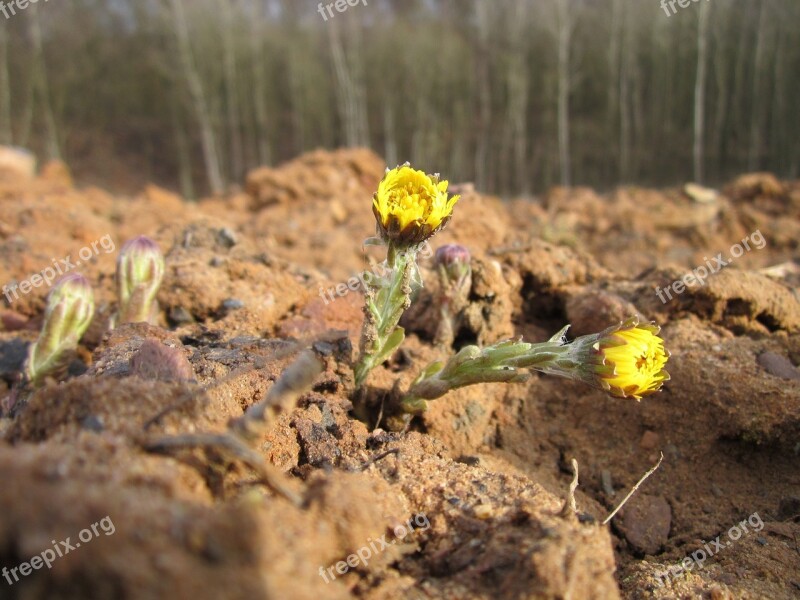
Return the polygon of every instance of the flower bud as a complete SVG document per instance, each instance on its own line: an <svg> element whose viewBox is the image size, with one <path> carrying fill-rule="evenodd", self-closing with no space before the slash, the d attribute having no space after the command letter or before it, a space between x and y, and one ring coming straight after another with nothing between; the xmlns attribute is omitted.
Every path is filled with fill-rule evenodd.
<svg viewBox="0 0 800 600"><path fill-rule="evenodd" d="M121 249L117 263L117 279L119 294L119 308L117 324L133 322L153 322L157 311L156 295L164 275L165 265L164 258L157 244L147 236L139 236L127 242Z"/></svg>
<svg viewBox="0 0 800 600"><path fill-rule="evenodd" d="M470 267L471 256L469 251L466 247L456 244L447 244L438 248L435 254L435 264L444 268L445 273L449 282L457 287L461 287L467 278L471 273L471 265Z"/></svg>
<svg viewBox="0 0 800 600"><path fill-rule="evenodd" d="M69 274L59 280L48 295L44 321L38 340L30 347L26 368L26 372L30 380L35 383L55 367L63 353L76 348L80 339L90 324L94 311L94 299L91 285L85 277L79 274Z"/></svg>
<svg viewBox="0 0 800 600"><path fill-rule="evenodd" d="M466 247L456 244L448 244L438 248L435 254L434 262L438 271L441 286L438 300L441 316L435 337L435 342L438 346L451 347L457 335L462 312L467 307L469 295L472 284L470 259L470 252Z"/></svg>

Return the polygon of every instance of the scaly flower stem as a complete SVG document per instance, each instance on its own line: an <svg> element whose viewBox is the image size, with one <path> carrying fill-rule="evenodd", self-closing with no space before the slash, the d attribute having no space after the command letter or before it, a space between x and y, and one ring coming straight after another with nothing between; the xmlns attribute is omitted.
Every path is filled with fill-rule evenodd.
<svg viewBox="0 0 800 600"><path fill-rule="evenodd" d="M465 347L444 365L438 362L428 366L415 381L401 402L403 412L414 414L422 412L427 408L426 400L435 399L456 388L483 382L509 382L524 381L527 375L518 370L527 369L584 382L616 397L637 399L660 390L664 382L670 379L665 368L669 355L658 335L659 327L652 323L641 323L636 316L596 334L580 336L568 344L565 335L568 325L546 342L533 344L520 341L504 341L482 349L475 346Z"/></svg>
<svg viewBox="0 0 800 600"><path fill-rule="evenodd" d="M366 290L365 318L360 345L360 357L355 367L355 382L357 387L361 386L372 369L387 359L391 354L404 340L404 331L398 324L403 312L410 306L411 283L416 270L416 249L398 252L394 244L390 243L387 254L387 265L390 270L386 278L381 278Z"/></svg>
<svg viewBox="0 0 800 600"><path fill-rule="evenodd" d="M476 346L465 346L442 367L442 363L434 363L427 367L412 385L400 404L404 412L415 414L424 412L428 406L426 400L436 399L457 388L479 383L498 382L523 382L530 376L521 369L530 369L554 373L563 373L575 365L572 348L563 341L563 330L546 343L528 343L520 341L504 341L482 349Z"/></svg>

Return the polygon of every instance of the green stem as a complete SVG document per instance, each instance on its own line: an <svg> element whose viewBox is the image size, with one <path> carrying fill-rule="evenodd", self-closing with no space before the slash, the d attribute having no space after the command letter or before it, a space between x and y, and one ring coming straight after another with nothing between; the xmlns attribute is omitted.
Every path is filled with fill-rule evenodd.
<svg viewBox="0 0 800 600"><path fill-rule="evenodd" d="M354 370L356 387L363 384L371 370L386 359L404 340L404 330L397 326L403 313L410 304L411 280L416 267L416 254L413 250L399 252L391 243L387 252L387 265L390 270L387 279L380 280L376 285L366 290L365 318L360 345L360 356Z"/></svg>
<svg viewBox="0 0 800 600"><path fill-rule="evenodd" d="M496 382L523 382L530 376L522 370L529 369L571 377L579 365L573 346L564 342L563 331L546 342L533 344L520 341L504 341L482 349L476 346L467 346L450 358L446 364L436 363L429 365L415 381L401 402L402 409L406 412L417 414L427 409L426 401L441 397L450 391L462 387L479 383Z"/></svg>

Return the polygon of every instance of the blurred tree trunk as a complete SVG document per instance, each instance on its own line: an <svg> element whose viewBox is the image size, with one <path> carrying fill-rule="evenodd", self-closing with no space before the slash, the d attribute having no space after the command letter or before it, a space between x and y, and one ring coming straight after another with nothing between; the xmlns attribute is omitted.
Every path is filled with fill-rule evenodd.
<svg viewBox="0 0 800 600"><path fill-rule="evenodd" d="M257 159L259 165L267 165L271 163L271 155L268 136L267 125L268 120L266 106L266 85L262 60L263 46L261 39L261 28L263 21L263 16L258 9L259 0L250 0L251 22L249 41L253 70L252 74L253 78L252 85L256 132L255 130Z"/></svg>
<svg viewBox="0 0 800 600"><path fill-rule="evenodd" d="M607 109L606 113L607 127L607 136L609 141L615 138L618 130L618 118L620 111L619 105L620 99L620 64L623 15L623 0L612 0L610 35L610 41L608 53L608 74L606 95L607 99ZM617 173L619 169L619 149L617 144L616 152L610 152L612 162L615 158L617 162Z"/></svg>
<svg viewBox="0 0 800 600"><path fill-rule="evenodd" d="M11 101L10 80L8 64L9 63L8 48L8 34L5 22L0 23L0 144L9 145L13 144L13 136L11 116Z"/></svg>
<svg viewBox="0 0 800 600"><path fill-rule="evenodd" d="M359 55L358 48L349 56L343 43L339 25L335 20L326 24L329 34L329 41L337 84L336 91L339 102L340 116L345 133L345 144L351 147L369 145L369 138L367 122L366 93L361 74L356 61L353 57ZM357 30L350 30L348 37L349 42L358 46L359 42Z"/></svg>
<svg viewBox="0 0 800 600"><path fill-rule="evenodd" d="M177 158L179 170L179 183L182 196L188 199L195 199L192 172L192 165L190 147L188 142L180 109L180 102L175 93L173 93L170 105L171 109L171 117L174 137L176 142Z"/></svg>
<svg viewBox="0 0 800 600"><path fill-rule="evenodd" d="M395 136L395 116L392 104L390 98L384 98L383 107L384 148L384 159L389 166L393 167L398 164L399 158L398 153L397 142Z"/></svg>
<svg viewBox="0 0 800 600"><path fill-rule="evenodd" d="M732 20L729 13L728 18L720 22L723 17L718 11L718 17L715 21L716 25L715 29L716 33L714 37L714 67L716 90L716 102L712 137L708 141L715 159L716 170L718 173L722 165L724 152L724 135L727 125L730 121L729 109L730 105L730 71L733 67L732 61L727 60L726 50L730 47L726 42L726 36L733 36Z"/></svg>
<svg viewBox="0 0 800 600"><path fill-rule="evenodd" d="M557 110L560 176L561 186L571 186L570 126L569 101L571 84L570 75L570 50L572 30L572 17L569 4L571 0L558 0L557 9L558 68L558 95Z"/></svg>
<svg viewBox="0 0 800 600"><path fill-rule="evenodd" d="M694 129L693 152L694 178L696 182L702 183L704 179L704 141L705 119L705 101L708 55L708 27L710 4L703 2L698 8L697 57L697 63L694 93Z"/></svg>
<svg viewBox="0 0 800 600"><path fill-rule="evenodd" d="M509 179L504 186L506 193L527 193L529 186L527 175L527 114L529 79L529 71L527 67L527 55L525 42L528 25L528 4L526 0L516 0L509 8L507 18L508 41L511 49L508 56L507 77L507 113L503 144L505 156L512 155L514 159L510 161Z"/></svg>
<svg viewBox="0 0 800 600"><path fill-rule="evenodd" d="M236 51L234 43L234 5L232 6L231 0L217 0L218 8L217 12L220 16L220 24L223 54L223 66L225 87L227 124L229 138L230 166L233 181L238 181L244 176L243 151L241 125L239 114L239 102L237 88L237 76Z"/></svg>
<svg viewBox="0 0 800 600"><path fill-rule="evenodd" d="M619 114L620 118L619 145L620 150L619 171L619 182L627 182L630 176L631 148L631 114L630 91L630 75L634 61L634 52L632 40L633 36L632 28L628 16L630 12L630 8L626 13L622 26L621 65L619 83Z"/></svg>
<svg viewBox="0 0 800 600"><path fill-rule="evenodd" d="M210 113L200 77L193 60L187 23L182 0L169 0L172 11L172 16L174 31L178 44L179 56L200 131L203 154L210 188L213 194L222 194L226 188L219 157L217 141Z"/></svg>
<svg viewBox="0 0 800 600"><path fill-rule="evenodd" d="M477 34L475 38L474 54L476 75L476 91L478 107L474 169L475 175L475 183L478 189L489 190L488 173L488 165L491 136L492 111L489 55L490 43L490 10L489 3L484 0L475 0L475 9L477 25Z"/></svg>
<svg viewBox="0 0 800 600"><path fill-rule="evenodd" d="M42 32L39 17L38 6L35 5L31 7L29 23L33 54L32 81L35 96L40 104L45 128L45 151L48 159L61 159L61 154L56 121L51 101L46 67L43 46Z"/></svg>
<svg viewBox="0 0 800 600"><path fill-rule="evenodd" d="M755 52L753 74L753 86L752 105L750 115L750 137L748 159L748 170L754 171L760 168L762 141L762 115L764 108L764 95L766 84L764 73L766 69L765 60L766 52L767 18L768 4L759 4L760 13Z"/></svg>

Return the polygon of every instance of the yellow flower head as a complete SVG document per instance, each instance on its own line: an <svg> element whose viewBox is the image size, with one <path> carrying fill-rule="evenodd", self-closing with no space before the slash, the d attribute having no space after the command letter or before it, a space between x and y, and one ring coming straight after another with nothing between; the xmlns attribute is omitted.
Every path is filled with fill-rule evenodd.
<svg viewBox="0 0 800 600"><path fill-rule="evenodd" d="M448 181L439 181L438 175L429 176L422 171L414 169L407 163L392 170L387 170L373 198L373 211L377 221L379 233L384 240L407 246L420 244L445 226L451 217L454 206L461 196L447 196Z"/></svg>
<svg viewBox="0 0 800 600"><path fill-rule="evenodd" d="M651 323L639 324L635 317L617 328L607 331L593 346L602 359L602 366L597 366L596 371L600 376L600 386L616 397L632 397L638 400L643 396L659 391L665 381L669 380L669 373L664 369L670 354L665 350L663 340L657 335L661 328Z"/></svg>

